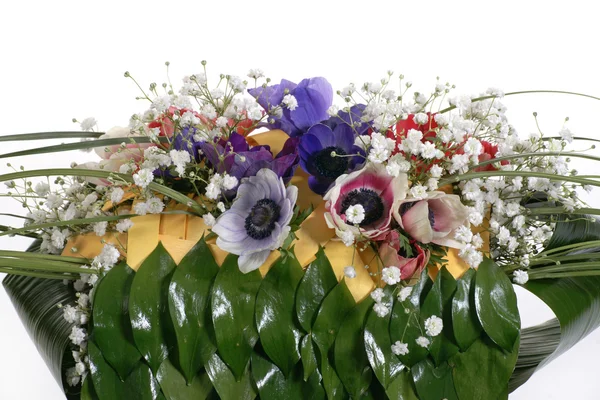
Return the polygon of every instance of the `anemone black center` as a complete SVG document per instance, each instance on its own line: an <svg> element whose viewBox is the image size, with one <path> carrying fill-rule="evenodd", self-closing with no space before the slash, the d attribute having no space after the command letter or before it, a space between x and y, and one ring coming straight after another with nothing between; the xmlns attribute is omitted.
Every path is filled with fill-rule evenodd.
<svg viewBox="0 0 600 400"><path fill-rule="evenodd" d="M260 240L270 236L280 215L280 206L276 204L273 200L265 198L258 201L256 203L252 208L245 220L245 229L248 235L254 239Z"/></svg>
<svg viewBox="0 0 600 400"><path fill-rule="evenodd" d="M400 205L399 212L400 210L400 215L402 216L415 205L418 203L415 201L413 202L406 202ZM431 227L434 227L435 219L434 213L432 209L428 207L428 217Z"/></svg>
<svg viewBox="0 0 600 400"><path fill-rule="evenodd" d="M343 174L347 172L349 157L339 157L330 155L334 152L338 155L342 156L346 156L347 154L341 147L329 146L318 152L313 157L313 163L318 172L324 177L332 179L335 179Z"/></svg>
<svg viewBox="0 0 600 400"><path fill-rule="evenodd" d="M360 227L369 225L377 221L383 216L384 210L384 206L381 198L377 193L372 190L363 188L352 191L346 195L341 204L341 213L344 214L349 207L355 205L359 204L364 208L365 216L363 220L359 225Z"/></svg>

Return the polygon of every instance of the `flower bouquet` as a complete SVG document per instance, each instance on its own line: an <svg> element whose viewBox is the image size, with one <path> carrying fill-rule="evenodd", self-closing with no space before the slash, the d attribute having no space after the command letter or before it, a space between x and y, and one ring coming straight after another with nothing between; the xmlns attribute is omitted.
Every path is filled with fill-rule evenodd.
<svg viewBox="0 0 600 400"><path fill-rule="evenodd" d="M550 138L536 132L523 139L507 121L502 97L526 92L503 93L493 88L478 96L455 96L453 85L437 82L430 93L413 91L410 83L390 72L382 80L337 90L337 107L331 85L320 77L274 84L259 70L250 70L247 79L222 74L214 86L205 71L185 77L181 88L153 83L140 95L150 106L130 119L129 126L98 132L93 117L78 121L82 131L26 134L0 137L0 141L81 138L79 142L25 150L0 157L55 153L76 149L93 149L100 159L62 169L17 170L0 174L9 194L26 208L24 227L2 227L1 235L20 235L35 239L28 252L0 251L0 271L9 274L3 284L44 359L69 398L94 399L309 399L504 399L536 371L599 326L600 268L600 210L585 206L578 194L599 185L598 175L579 175L568 167L569 158L581 157L597 162L600 158L569 146L594 139L575 137L565 124ZM532 328L522 329L512 282L526 288L549 305L558 318Z"/></svg>

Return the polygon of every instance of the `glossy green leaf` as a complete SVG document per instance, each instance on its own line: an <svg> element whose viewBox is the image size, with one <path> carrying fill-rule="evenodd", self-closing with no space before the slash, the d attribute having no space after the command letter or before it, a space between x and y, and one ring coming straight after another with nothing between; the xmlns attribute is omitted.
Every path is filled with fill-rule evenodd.
<svg viewBox="0 0 600 400"><path fill-rule="evenodd" d="M147 361L154 373L156 373L161 364L169 356L169 347L167 333L172 324L168 314L168 286L176 264L160 242L155 249L144 261L133 278L129 301L129 310L134 340L137 347Z"/></svg>
<svg viewBox="0 0 600 400"><path fill-rule="evenodd" d="M453 367L452 372L456 391L460 399L479 400L487 400L497 398L499 394L507 390L508 382L514 369L517 358L519 345L518 339L511 353L506 352L486 337L475 341L466 352L457 354L452 358L450 363Z"/></svg>
<svg viewBox="0 0 600 400"><path fill-rule="evenodd" d="M530 280L524 287L537 296L549 306L555 313L560 323L560 341L556 345L556 324L550 321L542 326L543 330L536 341L527 346L528 342L524 338L515 372L511 378L510 387L511 391L523 384L535 372L566 351L593 331L600 326L600 277L590 276L554 279ZM574 220L557 223L554 233L546 250L594 240L600 240L600 220L589 217L585 219L580 216ZM549 342L556 346L555 351L542 344ZM585 252L599 252L600 248L590 248Z"/></svg>
<svg viewBox="0 0 600 400"><path fill-rule="evenodd" d="M253 348L258 338L258 333L254 324L254 312L256 295L262 279L258 269L244 275L238 268L238 257L230 254L226 258L215 279L212 290L212 318L220 357L230 368L237 380L241 379L248 365Z"/></svg>
<svg viewBox="0 0 600 400"><path fill-rule="evenodd" d="M480 337L482 329L477 317L474 304L474 284L475 270L469 268L465 273L457 282L457 290L452 300L452 326L455 339L462 351L466 350L476 340Z"/></svg>
<svg viewBox="0 0 600 400"><path fill-rule="evenodd" d="M235 378L228 366L219 357L215 352L205 367L210 379L220 398L226 400L230 399L241 400L253 400L257 394L251 380L249 372L249 362L239 380Z"/></svg>
<svg viewBox="0 0 600 400"><path fill-rule="evenodd" d="M63 365L69 360L73 363L71 354L69 337L72 327L63 317L63 312L57 305L75 305L76 299L74 291L60 280L11 275L7 275L3 281L3 285L17 313L29 335L57 383L66 390L68 386L64 380Z"/></svg>
<svg viewBox="0 0 600 400"><path fill-rule="evenodd" d="M139 400L160 400L161 395L160 386L154 377L150 368L144 362L140 362L128 377L125 383L124 397L109 397L105 399L116 399Z"/></svg>
<svg viewBox="0 0 600 400"><path fill-rule="evenodd" d="M364 325L367 313L372 309L374 302L371 297L368 297L352 309L346 317L339 328L339 332L335 340L334 349L334 358L336 371L345 388L352 398L358 398L369 389L372 378L372 372L366 352L364 342Z"/></svg>
<svg viewBox="0 0 600 400"><path fill-rule="evenodd" d="M404 367L392 352L391 348L392 344L392 340L390 336L390 328L391 312L383 317L378 316L372 309L367 317L364 329L364 338L365 348L369 362L379 382L385 390L401 371ZM384 290L385 295L382 301L388 308L392 307L393 301L392 286L387 286Z"/></svg>
<svg viewBox="0 0 600 400"><path fill-rule="evenodd" d="M438 273L431 289L427 295L420 310L421 317L421 321L425 321L432 316L436 316L443 319L444 329L439 335L430 338L429 352L438 366L458 352L458 348L447 335L452 332L451 307L451 300L457 286L456 281L444 266Z"/></svg>
<svg viewBox="0 0 600 400"><path fill-rule="evenodd" d="M410 294L406 300L402 301L397 300L392 308L389 325L389 346L398 342L407 344L409 352L406 354L396 356L392 355L394 363L399 359L402 364L411 367L426 358L429 353L428 349L417 345L416 340L423 335L423 330L421 318L421 298L425 298L431 290L432 284L428 275L425 270L421 275L419 282L413 286ZM388 345L386 340L382 345ZM387 379L388 385L392 379ZM386 362L385 359L380 362Z"/></svg>
<svg viewBox="0 0 600 400"><path fill-rule="evenodd" d="M295 297L296 289L303 275L303 269L295 257L287 256L278 259L271 267L261 284L256 297L255 312L257 328L263 349L270 359L283 373L287 377L295 365L300 359L299 347L302 334L295 320Z"/></svg>
<svg viewBox="0 0 600 400"><path fill-rule="evenodd" d="M296 297L296 313L301 326L305 332L310 332L316 315L323 300L328 293L336 286L338 282L330 263L325 254L323 248L319 248L315 259L308 267L298 287Z"/></svg>
<svg viewBox="0 0 600 400"><path fill-rule="evenodd" d="M141 355L134 343L128 308L130 289L135 273L126 263L122 262L110 270L98 283L95 291L93 313L94 339L106 360L116 371L123 381L140 360Z"/></svg>
<svg viewBox="0 0 600 400"><path fill-rule="evenodd" d="M317 360L314 347L312 338L312 334L307 334L302 338L300 350L302 363L304 374L304 380L307 381L317 368Z"/></svg>
<svg viewBox="0 0 600 400"><path fill-rule="evenodd" d="M91 378L88 375L82 384L80 396L80 400L99 400L98 397L95 392L93 387Z"/></svg>
<svg viewBox="0 0 600 400"><path fill-rule="evenodd" d="M210 288L219 268L203 238L186 254L175 270L169 286L168 299L168 306L176 337L180 368L187 381L191 381L216 350L216 343L212 326L210 307Z"/></svg>
<svg viewBox="0 0 600 400"><path fill-rule="evenodd" d="M426 359L413 366L411 370L417 393L421 400L438 400L442 399L451 400L459 400L456 392L454 386L452 371L447 362L442 362L440 366L436 367L430 359ZM471 400L468 397L463 400Z"/></svg>
<svg viewBox="0 0 600 400"><path fill-rule="evenodd" d="M337 334L344 318L347 314L354 307L355 302L344 280L334 287L324 299L318 312L313 327L313 339L319 350L320 356L319 360L320 370L328 399L333 399L344 398L345 394L343 385L336 373L330 358L330 354Z"/></svg>
<svg viewBox="0 0 600 400"><path fill-rule="evenodd" d="M302 372L299 364L292 370L290 375L286 378L276 365L272 363L257 353L253 353L252 358L252 374L257 386L260 397L264 399L277 399L296 400L313 399L325 399L325 392L320 383L317 375L313 374L309 380L305 382L302 377Z"/></svg>
<svg viewBox="0 0 600 400"><path fill-rule="evenodd" d="M385 392L390 400L419 400L416 394L414 384L410 370L403 369L393 381L389 385Z"/></svg>
<svg viewBox="0 0 600 400"><path fill-rule="evenodd" d="M213 387L207 374L205 373L198 374L188 381L167 358L159 369L156 377L166 398L170 400L204 400L211 391Z"/></svg>
<svg viewBox="0 0 600 400"><path fill-rule="evenodd" d="M88 354L90 365L90 373L94 390L100 399L118 399L123 397L125 386L114 369L107 363L100 351L93 341L88 341Z"/></svg>
<svg viewBox="0 0 600 400"><path fill-rule="evenodd" d="M517 301L511 281L506 275L493 261L488 258L484 258L483 262L481 263L475 276L475 306L478 318L483 329L494 342L507 351L511 351L518 338L520 330L520 319L517 305Z"/></svg>

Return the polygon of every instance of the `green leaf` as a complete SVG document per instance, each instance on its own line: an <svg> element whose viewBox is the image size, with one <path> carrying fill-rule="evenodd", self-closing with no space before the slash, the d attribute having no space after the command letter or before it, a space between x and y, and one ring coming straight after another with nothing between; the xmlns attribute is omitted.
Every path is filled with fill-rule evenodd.
<svg viewBox="0 0 600 400"><path fill-rule="evenodd" d="M253 348L258 338L258 333L254 324L254 312L256 295L262 279L258 269L244 275L238 268L238 257L233 255L229 254L223 263L215 279L212 290L212 318L220 357L231 369L235 378L239 381L247 368Z"/></svg>
<svg viewBox="0 0 600 400"><path fill-rule="evenodd" d="M516 369L509 384L511 391L523 384L535 372L566 351L594 330L600 326L600 277L575 277L555 279L531 280L524 287L534 294L547 304L554 312L560 323L560 341L556 345L556 324L551 321L533 329L544 328L530 340L522 339L522 343ZM584 218L579 217L570 221L556 223L555 231L548 246L544 251L594 240L600 240L600 223L598 219ZM599 248L590 248L585 252L599 252ZM548 345L556 346L554 351Z"/></svg>
<svg viewBox="0 0 600 400"><path fill-rule="evenodd" d="M80 396L80 400L98 400L98 397L95 392L92 383L92 381L89 375L85 378L85 379L82 384Z"/></svg>
<svg viewBox="0 0 600 400"><path fill-rule="evenodd" d="M337 334L344 318L348 312L352 309L355 303L353 298L344 280L331 290L324 299L316 317L313 327L313 339L319 350L320 356L320 370L328 399L344 398L344 389L343 385L335 371L329 357Z"/></svg>
<svg viewBox="0 0 600 400"><path fill-rule="evenodd" d="M202 400L206 398L212 389L212 385L207 374L203 373L196 375L191 379L187 380L167 358L159 369L156 377L166 398L170 400Z"/></svg>
<svg viewBox="0 0 600 400"><path fill-rule="evenodd" d="M110 270L97 284L94 296L93 319L93 325L94 339L107 362L115 369L122 380L126 378L139 361L141 355L134 343L128 308L130 290L135 273L126 263L122 262Z"/></svg>
<svg viewBox="0 0 600 400"><path fill-rule="evenodd" d="M117 373L106 361L98 348L93 341L88 341L88 353L90 365L90 373L94 389L100 399L118 399L123 397L124 385Z"/></svg>
<svg viewBox="0 0 600 400"><path fill-rule="evenodd" d="M167 342L167 332L172 325L167 311L168 303L167 299L169 282L175 268L175 263L160 242L155 249L144 261L133 278L129 301L129 310L134 340L137 347L147 361L154 373L156 373L161 364L169 356L169 346Z"/></svg>
<svg viewBox="0 0 600 400"><path fill-rule="evenodd" d="M161 397L160 387L153 375L151 370L144 362L140 362L128 377L125 383L124 397L108 397L105 399L116 399L139 400L159 400Z"/></svg>
<svg viewBox="0 0 600 400"><path fill-rule="evenodd" d="M57 383L66 391L68 386L64 380L63 365L69 360L73 363L70 348L70 336L72 325L65 321L62 310L58 308L58 304L74 306L76 301L75 293L70 286L64 285L62 281L12 275L7 275L3 281L3 285L17 313L29 335Z"/></svg>
<svg viewBox="0 0 600 400"><path fill-rule="evenodd" d="M104 134L104 132L93 132L71 131L66 131L64 132L45 132L22 134L8 135L0 136L0 142L9 141L41 140L52 139L75 138L97 138Z"/></svg>
<svg viewBox="0 0 600 400"><path fill-rule="evenodd" d="M303 275L303 270L296 258L288 256L279 258L271 267L261 284L256 297L255 313L257 326L262 346L265 352L273 363L279 368L285 377L289 375L295 364L300 360L299 345L302 334L294 319L296 289Z"/></svg>
<svg viewBox="0 0 600 400"><path fill-rule="evenodd" d="M429 353L428 349L420 346L416 344L417 337L424 336L424 331L420 317L421 313L421 304L431 290L432 284L426 268L422 273L418 282L413 286L410 294L406 300L402 302L398 301L394 303L390 318L389 330L390 336L389 342L390 348L393 343L400 342L408 345L409 352L404 355L392 356L396 363L398 358L405 366L411 367L426 358ZM387 342L381 344L387 346Z"/></svg>
<svg viewBox="0 0 600 400"><path fill-rule="evenodd" d="M300 351L301 355L302 362L304 374L304 379L306 382L317 368L317 359L315 354L315 350L313 346L312 334L307 334L302 338Z"/></svg>
<svg viewBox="0 0 600 400"><path fill-rule="evenodd" d="M251 380L249 372L249 362L240 378L236 379L228 367L219 357L215 352L205 367L210 379L220 398L227 400L229 399L242 400L253 400L257 394Z"/></svg>
<svg viewBox="0 0 600 400"><path fill-rule="evenodd" d="M337 284L337 279L322 247L320 247L316 255L316 258L308 267L298 287L296 297L296 311L299 322L305 332L310 332L316 315L322 302L325 297Z"/></svg>
<svg viewBox="0 0 600 400"><path fill-rule="evenodd" d="M483 262L481 263L475 276L475 306L478 318L483 329L494 342L507 351L511 351L518 338L520 330L520 319L517 305L517 301L511 281L506 275L493 261L488 258L484 258Z"/></svg>
<svg viewBox="0 0 600 400"><path fill-rule="evenodd" d="M404 368L392 382L391 382L386 390L386 393L390 400L419 400L416 394L413 380L410 371Z"/></svg>
<svg viewBox="0 0 600 400"><path fill-rule="evenodd" d="M253 352L252 359L252 374L257 386L260 397L264 399L275 399L296 400L313 399L325 399L325 393L317 375L313 374L310 379L306 382L302 379L302 372L299 364L292 370L290 376L286 378L277 366L258 354Z"/></svg>
<svg viewBox="0 0 600 400"><path fill-rule="evenodd" d="M367 356L370 364L377 378L385 390L404 367L392 352L391 348L392 344L392 340L390 336L390 328L391 312L384 317L379 316L372 310L368 315L364 330L364 340ZM391 309L393 302L393 287L387 286L384 290L385 295L381 302Z"/></svg>
<svg viewBox="0 0 600 400"><path fill-rule="evenodd" d="M345 388L352 398L358 398L369 389L372 378L372 372L366 352L364 342L364 325L367 313L372 309L374 301L369 296L351 310L346 317L339 328L339 332L335 340L334 349L334 358L336 371Z"/></svg>
<svg viewBox="0 0 600 400"><path fill-rule="evenodd" d="M431 360L426 359L413 366L411 370L417 392L421 400L438 400L442 399L451 400L459 400L454 387L452 371L447 362L443 362L437 369ZM464 400L471 400L469 397Z"/></svg>
<svg viewBox="0 0 600 400"><path fill-rule="evenodd" d="M421 318L423 322L428 318L432 316L436 316L443 319L444 327L443 331L438 335L434 337L430 337L430 342L429 351L437 366L448 359L458 352L458 347L447 337L447 333L452 331L451 309L451 302L452 296L456 290L457 284L452 275L451 275L444 266L438 273L433 285L426 297L420 310Z"/></svg>
<svg viewBox="0 0 600 400"><path fill-rule="evenodd" d="M462 351L467 349L473 342L479 338L482 330L481 326L477 318L474 302L474 283L475 271L469 268L465 273L457 282L457 290L452 300L452 326L455 339Z"/></svg>
<svg viewBox="0 0 600 400"><path fill-rule="evenodd" d="M517 358L519 345L518 339L511 353L504 351L487 338L479 338L463 353L458 353L451 359L450 363L453 367L452 372L456 391L460 399L479 400L486 400L498 398L498 394L507 390L508 382L514 369Z"/></svg>
<svg viewBox="0 0 600 400"><path fill-rule="evenodd" d="M168 306L177 341L177 346L181 371L189 383L217 349L212 326L210 307L210 288L219 268L203 238L186 254L175 270L169 286L168 299Z"/></svg>

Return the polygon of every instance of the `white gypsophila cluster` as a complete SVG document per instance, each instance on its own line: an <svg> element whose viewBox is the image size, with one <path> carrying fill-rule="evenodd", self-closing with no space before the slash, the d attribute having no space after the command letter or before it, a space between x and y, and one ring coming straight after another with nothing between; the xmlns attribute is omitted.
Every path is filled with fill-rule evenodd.
<svg viewBox="0 0 600 400"><path fill-rule="evenodd" d="M373 309L376 314L380 317L385 317L390 311L391 305L384 302L385 298L385 294L382 288L376 288L371 292L370 296L375 302Z"/></svg>
<svg viewBox="0 0 600 400"><path fill-rule="evenodd" d="M382 279L386 284L390 285L394 285L400 282L401 278L401 272L399 268L394 266L390 267L383 268L383 269L381 273Z"/></svg>
<svg viewBox="0 0 600 400"><path fill-rule="evenodd" d="M89 360L87 354L87 343L88 337L86 327L91 314L91 293L98 280L98 275L90 273L91 274L81 274L81 277L73 283L77 300L73 305L59 305L63 312L63 318L72 325L69 337L72 347L72 355L76 366L66 369L66 380L69 386L75 386L84 379L89 370ZM87 265L82 267L90 268Z"/></svg>
<svg viewBox="0 0 600 400"><path fill-rule="evenodd" d="M442 332L443 328L443 323L442 319L434 315L426 319L424 323L425 328L427 335L433 337L437 336Z"/></svg>
<svg viewBox="0 0 600 400"><path fill-rule="evenodd" d="M351 279L355 278L357 275L356 271L354 267L355 266L347 266L345 267L344 268L344 276Z"/></svg>
<svg viewBox="0 0 600 400"><path fill-rule="evenodd" d="M215 173L211 178L209 183L206 187L206 195L209 199L216 200L220 197L222 192L227 190L231 190L238 186L238 180L235 176L231 176L227 174L221 174Z"/></svg>

